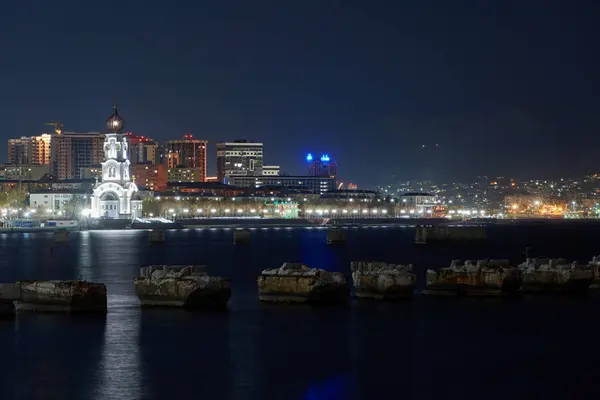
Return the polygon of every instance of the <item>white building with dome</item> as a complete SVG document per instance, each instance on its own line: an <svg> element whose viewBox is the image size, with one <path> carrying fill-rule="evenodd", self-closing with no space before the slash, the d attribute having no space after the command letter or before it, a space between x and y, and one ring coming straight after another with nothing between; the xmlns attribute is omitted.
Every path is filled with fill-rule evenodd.
<svg viewBox="0 0 600 400"><path fill-rule="evenodd" d="M122 133L125 124L115 105L113 113L106 122L107 131L104 143L104 161L102 165L102 180L95 186L91 199L90 218L128 219L139 218L142 214L142 203L137 193L138 189L131 180L130 171L130 162L127 158L128 145L126 136Z"/></svg>

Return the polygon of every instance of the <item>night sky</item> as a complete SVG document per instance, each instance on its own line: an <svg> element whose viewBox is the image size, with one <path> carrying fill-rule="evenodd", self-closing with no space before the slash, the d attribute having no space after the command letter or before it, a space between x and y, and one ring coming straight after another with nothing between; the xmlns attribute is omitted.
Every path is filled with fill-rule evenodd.
<svg viewBox="0 0 600 400"><path fill-rule="evenodd" d="M599 171L600 125L599 29L600 2L589 0L482 0L354 1L328 0L108 1L13 0L3 2L0 17L0 112L3 122L0 152L6 155L6 138L41 134L47 121L61 121L67 131L100 131L116 100L130 131L160 140L181 137L186 131L209 142L209 173L215 174L215 142L242 138L265 142L265 164L281 165L283 171L294 174L305 173L304 154L326 152L338 161L341 178L365 187L401 179L467 179L481 174L549 178Z"/></svg>

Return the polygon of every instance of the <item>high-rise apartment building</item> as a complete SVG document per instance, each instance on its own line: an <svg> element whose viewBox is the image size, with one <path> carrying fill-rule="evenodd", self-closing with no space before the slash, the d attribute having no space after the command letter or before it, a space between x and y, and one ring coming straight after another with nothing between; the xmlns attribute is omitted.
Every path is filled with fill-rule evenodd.
<svg viewBox="0 0 600 400"><path fill-rule="evenodd" d="M94 166L101 164L104 158L104 152L103 148L105 135L96 132L82 133L65 132L59 135L55 134L51 135L51 155L50 159L51 173L59 179L82 179L81 172L82 168Z"/></svg>
<svg viewBox="0 0 600 400"><path fill-rule="evenodd" d="M150 163L154 164L156 161L156 150L158 146L156 142L152 139L144 136L139 136L132 133L125 133L128 143L128 158L132 165L143 163L143 164Z"/></svg>
<svg viewBox="0 0 600 400"><path fill-rule="evenodd" d="M167 182L167 166L160 164L153 164L148 162L146 163L140 163L132 166L132 178L138 187L145 188L149 190L161 192L166 190Z"/></svg>
<svg viewBox="0 0 600 400"><path fill-rule="evenodd" d="M30 165L30 159L31 155L30 138L28 137L20 137L22 138L8 139L8 163L16 165Z"/></svg>
<svg viewBox="0 0 600 400"><path fill-rule="evenodd" d="M165 155L167 162L169 168L182 167L197 169L199 170L200 182L206 182L206 163L207 159L206 155L207 145L207 141L203 140L194 139L192 134L185 134L182 140L170 140L165 142Z"/></svg>
<svg viewBox="0 0 600 400"><path fill-rule="evenodd" d="M237 176L261 176L263 167L263 144L250 142L243 140L238 140L231 142L217 143L217 175L219 182L226 182L227 178Z"/></svg>
<svg viewBox="0 0 600 400"><path fill-rule="evenodd" d="M43 134L39 136L25 137L8 140L8 163L16 165L50 165L51 134Z"/></svg>
<svg viewBox="0 0 600 400"><path fill-rule="evenodd" d="M41 134L43 135L31 137L30 145L31 143L31 165L50 165L51 157L51 134Z"/></svg>

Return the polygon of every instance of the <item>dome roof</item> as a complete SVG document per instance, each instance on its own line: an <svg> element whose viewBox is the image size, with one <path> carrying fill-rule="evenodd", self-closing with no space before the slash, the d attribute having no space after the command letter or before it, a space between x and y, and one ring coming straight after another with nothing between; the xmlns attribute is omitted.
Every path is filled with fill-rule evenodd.
<svg viewBox="0 0 600 400"><path fill-rule="evenodd" d="M106 123L107 129L109 133L121 133L125 125L125 120L119 115L116 104L115 106L114 104L113 113L107 120Z"/></svg>

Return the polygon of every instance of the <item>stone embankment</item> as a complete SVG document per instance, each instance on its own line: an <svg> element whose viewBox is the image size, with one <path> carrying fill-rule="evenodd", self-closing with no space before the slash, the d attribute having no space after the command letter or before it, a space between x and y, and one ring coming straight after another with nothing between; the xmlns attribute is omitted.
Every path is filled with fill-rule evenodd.
<svg viewBox="0 0 600 400"><path fill-rule="evenodd" d="M284 263L280 268L263 270L257 281L260 300L266 302L326 303L347 301L349 296L350 288L344 274L340 272L330 272L298 263Z"/></svg>
<svg viewBox="0 0 600 400"><path fill-rule="evenodd" d="M594 270L588 265L581 265L576 262L569 263L564 259L542 259L528 258L526 261L518 266L521 273L523 283L521 290L524 293L557 294L582 294L587 292L594 278Z"/></svg>
<svg viewBox="0 0 600 400"><path fill-rule="evenodd" d="M497 296L517 293L521 284L520 275L518 269L512 266L508 260L480 260L475 263L471 261L466 261L462 265L459 260L454 260L449 267L443 268L437 271L427 270L426 276L427 280L427 287L422 294L431 295L472 296Z"/></svg>
<svg viewBox="0 0 600 400"><path fill-rule="evenodd" d="M346 242L346 231L340 229L332 228L328 230L327 229L326 240L327 244L345 244Z"/></svg>
<svg viewBox="0 0 600 400"><path fill-rule="evenodd" d="M356 295L359 298L364 298L380 300L393 300L411 298L413 294L416 283L416 276L412 271L412 265L398 265L379 262L351 262L352 277Z"/></svg>
<svg viewBox="0 0 600 400"><path fill-rule="evenodd" d="M18 297L15 302L16 311L37 311L60 312L90 312L107 313L107 295L106 288L104 284L76 280L64 281L55 280L45 281L32 281L17 281L15 287L19 292Z"/></svg>
<svg viewBox="0 0 600 400"><path fill-rule="evenodd" d="M140 268L140 277L134 279L135 292L140 301L142 306L167 307L182 307L188 310L193 310L211 308L226 308L231 294L231 289L229 280L221 277L209 276L205 266L172 266L161 265Z"/></svg>

